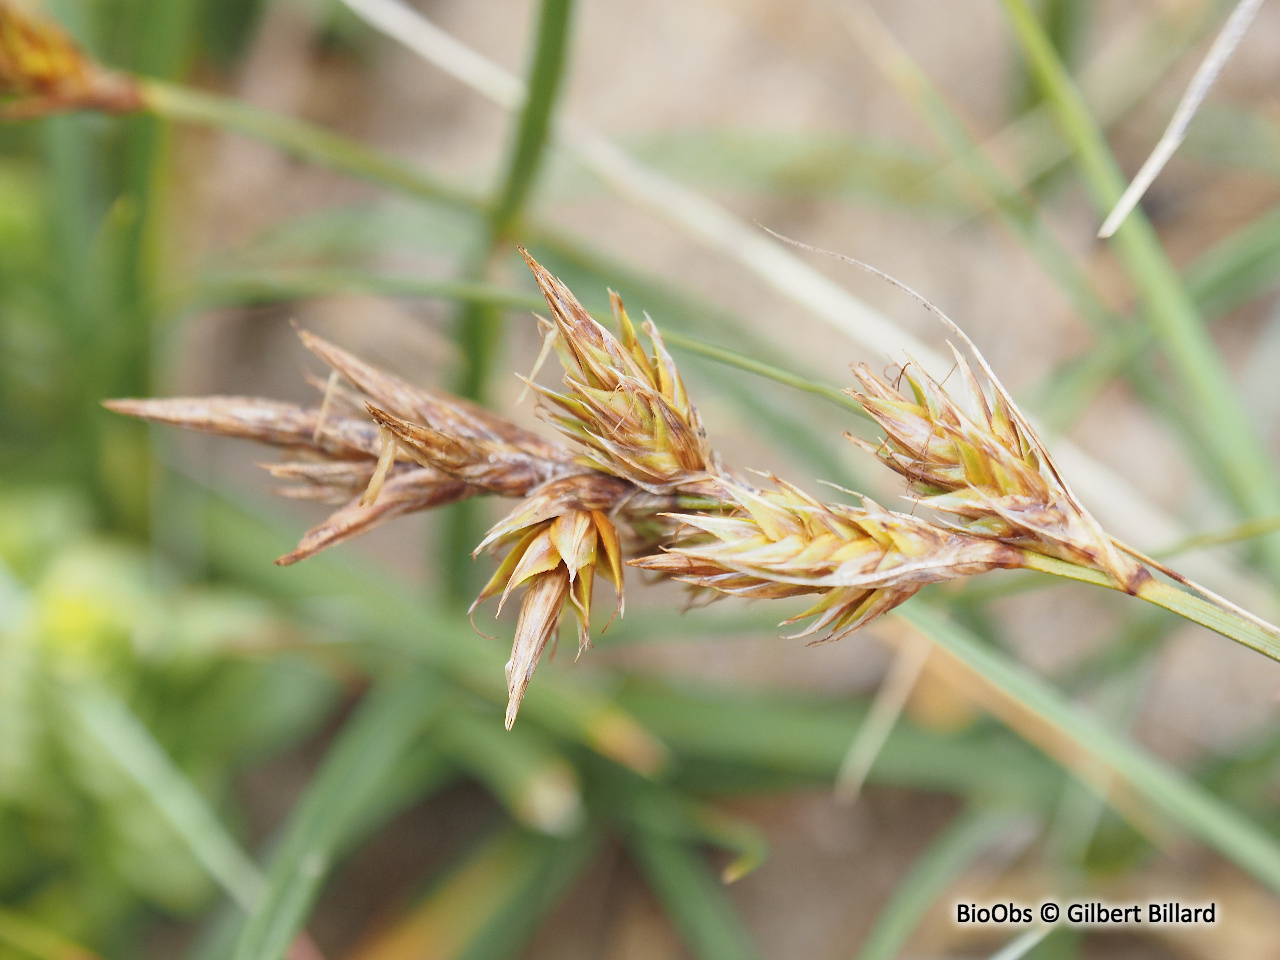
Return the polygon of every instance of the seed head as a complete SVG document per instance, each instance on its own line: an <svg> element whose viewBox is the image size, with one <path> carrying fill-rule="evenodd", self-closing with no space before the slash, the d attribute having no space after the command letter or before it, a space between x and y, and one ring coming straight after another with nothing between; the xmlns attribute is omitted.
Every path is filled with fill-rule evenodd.
<svg viewBox="0 0 1280 960"><path fill-rule="evenodd" d="M418 388L305 331L299 331L304 344L354 387L354 392L328 381L323 405L310 407L257 398L221 397L111 400L104 404L115 412L198 431L261 441L288 450L292 460L265 466L273 476L292 484L277 491L283 495L344 505L327 519L306 533L296 548L276 561L288 565L367 531L392 518L494 491L519 497L558 474L580 470L568 450L458 398ZM420 436L446 436L454 458L434 462L419 450ZM371 419L365 407L371 399L388 408L372 407L381 419ZM402 449L410 452L397 463L395 454ZM422 426L399 418L404 416L431 426Z"/></svg>
<svg viewBox="0 0 1280 960"><path fill-rule="evenodd" d="M695 586L741 597L771 599L818 594L818 602L786 623L815 618L797 637L827 631L826 641L840 638L911 598L923 585L1019 564L1019 551L1004 544L946 529L917 518L888 511L864 497L862 507L821 503L788 484L773 477L777 491L758 492L731 481L721 482L727 503L733 504L730 515L681 514L674 517L692 531L663 553L630 561L631 565L653 570Z"/></svg>
<svg viewBox="0 0 1280 960"><path fill-rule="evenodd" d="M357 389L365 398L394 416L457 438L506 442L534 456L567 461L571 458L562 446L516 425L467 400L415 386L392 374L368 363L306 330L298 330L304 345Z"/></svg>
<svg viewBox="0 0 1280 960"><path fill-rule="evenodd" d="M629 481L655 494L710 489L710 479L719 472L696 409L692 406L679 373L651 319L642 324L653 345L653 357L646 353L618 295L611 293L611 301L619 332L616 337L590 316L571 291L520 248L551 310L557 352L565 371L566 394L534 386L544 402L539 412L562 433L585 448L584 464Z"/></svg>
<svg viewBox="0 0 1280 960"><path fill-rule="evenodd" d="M970 535L995 539L1104 571L1130 592L1149 575L1139 563L1122 553L1069 489L1039 437L981 357L975 353L991 386L989 397L961 353L952 347L963 388L959 401L914 362L903 367L899 383L905 379L909 395L872 373L863 363L853 369L864 391L848 390L886 433L879 446L850 437L908 480L910 493L918 503L959 518L958 527Z"/></svg>
<svg viewBox="0 0 1280 960"><path fill-rule="evenodd" d="M618 530L609 515L636 491L629 484L595 472L574 475L551 481L532 493L509 515L491 529L476 550L512 545L499 567L470 608L472 612L487 599L501 592L498 612L515 586L530 582L523 599L510 660L506 668L509 696L506 725L513 726L523 696L545 646L557 631L566 601L572 606L578 625L579 654L590 646L590 613L595 573L599 573L614 585L620 612L623 605L622 554Z"/></svg>

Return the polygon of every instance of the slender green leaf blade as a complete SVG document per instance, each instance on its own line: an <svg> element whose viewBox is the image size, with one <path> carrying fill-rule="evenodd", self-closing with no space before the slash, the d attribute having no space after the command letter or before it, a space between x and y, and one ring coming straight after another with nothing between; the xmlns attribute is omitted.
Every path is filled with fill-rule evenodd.
<svg viewBox="0 0 1280 960"><path fill-rule="evenodd" d="M966 631L921 603L910 603L895 614L1052 727L1056 734L1066 739L1134 791L1149 808L1167 816L1273 889L1280 892L1280 842L1254 823L1178 771L1159 760L1080 710L1039 676L994 649L984 645Z"/></svg>
<svg viewBox="0 0 1280 960"><path fill-rule="evenodd" d="M146 727L116 695L104 689L83 685L71 693L70 700L86 728L137 783L183 838L194 856L205 869L243 909L252 910L261 902L265 887L264 879L257 867L221 823L204 798L175 764Z"/></svg>
<svg viewBox="0 0 1280 960"><path fill-rule="evenodd" d="M899 953L927 910L963 872L985 852L998 837L1005 835L1016 820L1007 809L978 808L965 811L943 830L916 861L879 914L858 955L858 960L893 960Z"/></svg>
<svg viewBox="0 0 1280 960"><path fill-rule="evenodd" d="M411 742L419 735L442 705L439 682L424 671L416 670L384 680L370 692L340 733L293 812L267 878L267 889L243 930L234 953L235 960L280 960L301 929L346 833L359 821L363 808L375 799L382 785Z"/></svg>
<svg viewBox="0 0 1280 960"><path fill-rule="evenodd" d="M632 836L630 847L651 887L662 902L691 951L701 960L751 960L762 956L722 884L714 876L700 853L680 841L642 831Z"/></svg>

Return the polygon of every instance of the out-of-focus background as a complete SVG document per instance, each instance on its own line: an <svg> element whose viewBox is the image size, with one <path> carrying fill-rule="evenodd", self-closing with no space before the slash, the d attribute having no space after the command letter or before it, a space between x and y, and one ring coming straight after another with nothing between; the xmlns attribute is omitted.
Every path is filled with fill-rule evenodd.
<svg viewBox="0 0 1280 960"><path fill-rule="evenodd" d="M832 788L887 676L901 678L921 639L897 622L821 647L778 637L775 608L726 603L676 616L684 595L629 572L627 613L585 655L542 664L514 733L502 732L502 665L514 622L464 613L494 563L466 555L501 503L406 517L293 568L271 566L327 508L271 497L260 446L142 426L99 408L105 397L230 394L316 402L321 366L300 347L293 322L421 385L468 392L522 424L538 423L515 375L532 369L540 341L529 310L487 307L436 281L462 280L533 292L514 245L521 241L595 310L611 287L664 328L841 387L855 361L890 368L910 336L944 350L939 323L893 287L832 259L775 245L756 225L870 262L921 291L958 321L1053 439L1073 442L1067 475L1109 529L1151 551L1225 529L1228 545L1185 544L1168 561L1271 618L1280 574L1267 558L1269 477L1231 471L1244 436L1274 469L1280 406L1280 4L1266 2L1174 159L1141 206L1159 241L1138 253L1098 241L1098 162L1079 164L1092 132L1037 75L1011 22L1046 40L1041 59L1067 69L1126 175L1141 165L1231 5L1207 0L879 0L416 3L435 31L389 0L52 0L19 8L57 22L105 65L164 82L141 113L38 116L0 127L0 957L79 958L795 957L989 957L1026 928L955 925L953 904L1083 899L1217 903L1215 926L1056 930L1021 955L1039 958L1275 958L1280 950L1280 667L1225 639L1099 589L995 575L921 596L979 649L1048 678L1058 701L931 651L892 723L855 803ZM673 350L714 444L729 464L776 473L819 495L826 480L894 505L899 481L840 435L870 432L844 408L689 350ZM501 71L532 79L559 136L536 137ZM1180 303L1210 329L1221 358L1188 348L1166 321ZM1206 402L1244 416L1206 424ZM518 202L499 223L503 185ZM721 870L756 867L727 886Z"/></svg>

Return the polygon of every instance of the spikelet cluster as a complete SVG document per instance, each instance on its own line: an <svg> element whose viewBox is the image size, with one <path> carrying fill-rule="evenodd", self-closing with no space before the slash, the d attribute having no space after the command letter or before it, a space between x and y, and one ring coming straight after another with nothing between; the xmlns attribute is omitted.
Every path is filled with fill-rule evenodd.
<svg viewBox="0 0 1280 960"><path fill-rule="evenodd" d="M6 98L0 105L0 115L10 118L24 118L82 109L128 112L141 108L141 96L132 78L106 70L87 56L58 25L47 19L31 13L12 0L0 0L0 97Z"/></svg>
<svg viewBox="0 0 1280 960"><path fill-rule="evenodd" d="M597 572L615 588L618 613L623 608L623 535L618 523L627 525L633 542L651 543L655 533L673 527L661 514L677 505L677 491L695 494L713 480L715 467L698 416L654 326L646 325L656 353L647 357L618 298L614 298L620 333L616 336L594 321L571 293L530 258L529 262L552 309L556 351L565 366L566 395L540 389L540 410L577 448L543 438L466 401L416 387L307 332L299 332L304 344L332 369L320 407L305 408L263 399L224 397L110 401L107 405L118 412L198 430L266 442L290 451L287 461L266 466L273 476L290 483L280 494L341 504L340 509L304 536L296 549L276 562L293 563L398 515L486 494L517 498L520 503L488 532L475 551L492 550L503 556L497 570L471 608L499 595L498 611L516 588L525 587L507 672L510 728L542 652L553 642L566 609L572 610L578 626L579 652L590 646L591 608Z"/></svg>
<svg viewBox="0 0 1280 960"><path fill-rule="evenodd" d="M531 383L539 398L538 413L575 446L572 469L561 464L555 476L521 492L525 500L490 530L475 550L507 551L494 574L470 610L499 594L499 611L514 588L526 585L506 673L509 697L506 724L510 729L540 657L556 636L565 608L571 608L577 624L579 654L590 646L591 608L596 573L613 584L619 613L623 609L622 538L617 525L620 516L651 529L660 512L676 504L676 495L706 492L716 475L715 459L677 369L651 320L644 325L655 353L647 355L619 297L611 296L617 336L593 319L574 295L521 248L553 316L547 333L564 370L562 393ZM370 412L412 458L475 484L474 469L493 474L507 461L507 454L493 446L479 459L473 444L462 447L455 442L457 431L423 427L390 417L371 407ZM492 492L511 494L511 490L492 487Z"/></svg>
<svg viewBox="0 0 1280 960"><path fill-rule="evenodd" d="M511 658L506 667L509 696L506 724L510 729L537 664L548 642L553 642L567 602L577 620L578 654L589 647L591 607L596 573L613 584L619 612L623 605L622 549L618 530L610 514L631 491L624 482L594 472L560 478L531 493L519 506L490 530L475 552L491 547L509 547L505 559L472 605L471 612L487 599L500 593L499 610L514 587L529 582L517 623Z"/></svg>
<svg viewBox="0 0 1280 960"><path fill-rule="evenodd" d="M798 635L836 639L900 605L927 584L1024 564L1033 552L1103 569L1123 588L1134 590L1148 572L1116 546L1072 494L1033 430L976 351L990 394L957 352L964 392L958 400L912 363L903 372L907 393L858 366L859 391L851 391L886 432L881 445L864 444L909 482L912 499L951 519L941 522L890 511L865 498L860 506L822 503L781 479L764 491L722 468L672 359L651 320L642 325L653 347L646 351L618 296L612 297L616 334L592 318L568 289L520 248L551 310L543 329L564 370L560 389L536 385L539 415L553 426L561 439L547 440L467 401L415 387L306 332L302 341L332 370L319 407L305 408L259 399L221 397L109 402L119 412L206 431L260 440L289 450L290 458L267 469L290 485L282 493L342 504L279 563L292 563L394 516L478 495L498 495L518 501L475 548L501 557L497 569L470 609L497 596L499 611L517 589L524 589L507 675L509 728L545 649L554 647L566 609L576 619L579 652L590 646L596 575L614 586L617 614L623 609L623 567L629 564L719 595L755 599L812 597L812 605L787 623L808 621Z"/></svg>
<svg viewBox="0 0 1280 960"><path fill-rule="evenodd" d="M959 401L914 362L903 367L896 387L873 373L864 364L853 367L862 390L848 390L886 433L879 446L851 437L854 442L873 453L908 481L913 500L956 519L956 525L971 535L990 538L1103 571L1131 593L1148 575L1143 567L1120 550L1070 490L1039 437L975 349L975 354L990 385L989 396L963 355L953 347L957 372L963 385Z"/></svg>
<svg viewBox="0 0 1280 960"><path fill-rule="evenodd" d="M509 697L506 723L510 729L539 658L556 633L567 603L577 620L579 654L590 646L591 603L596 572L614 585L618 614L624 607L621 537L615 521L621 515L634 522L631 539L636 542L638 526L675 504L677 495L707 492L718 472L696 409L690 403L683 381L653 322L644 323L655 353L647 354L618 295L610 294L617 335L593 319L573 294L520 247L552 314L545 332L562 365L564 393L527 381L539 397L538 414L576 447L581 474L560 477L529 493L523 503L490 530L476 550L509 547L504 560L471 609L501 592L499 609L513 588L527 582L510 659L506 667Z"/></svg>
<svg viewBox="0 0 1280 960"><path fill-rule="evenodd" d="M638 492L627 482L583 467L572 460L567 450L557 449L554 457L538 458L510 442L490 436L470 438L400 419L370 404L369 413L405 454L431 469L435 469L484 492L523 497L519 505L487 532L472 557L486 549L507 552L492 578L470 607L471 615L482 602L500 593L499 613L513 589L526 584L511 655L506 667L509 697L506 724L510 729L539 658L556 635L566 603L572 607L578 623L579 652L589 647L590 612L595 574L597 570L612 583L622 606L621 539L611 516Z"/></svg>
<svg viewBox="0 0 1280 960"><path fill-rule="evenodd" d="M926 584L1019 565L1021 553L1005 544L946 529L911 516L890 512L864 496L862 507L821 503L789 484L774 477L775 491L755 491L733 481L723 482L723 494L733 511L727 515L681 514L674 517L687 531L678 543L662 553L629 561L632 565L661 573L700 588L745 598L772 599L817 594L817 603L784 623L812 620L796 637L806 637L825 630L823 642L838 639L906 601Z"/></svg>
<svg viewBox="0 0 1280 960"><path fill-rule="evenodd" d="M596 469L620 477L651 493L696 492L713 490L717 467L696 409L691 404L679 372L652 320L642 325L653 346L654 356L648 356L618 295L611 292L611 304L619 335L615 336L589 315L569 289L521 249L552 314L554 345L563 366L565 392L556 392L533 384L542 401L539 413L567 438L584 448L583 462Z"/></svg>

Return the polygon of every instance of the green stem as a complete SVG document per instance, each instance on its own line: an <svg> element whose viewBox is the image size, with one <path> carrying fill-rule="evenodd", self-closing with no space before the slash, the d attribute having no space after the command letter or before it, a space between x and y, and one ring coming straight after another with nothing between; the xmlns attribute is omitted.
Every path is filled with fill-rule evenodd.
<svg viewBox="0 0 1280 960"><path fill-rule="evenodd" d="M541 164L552 125L552 116L564 72L572 0L542 0L525 103L516 122L512 148L504 178L487 213L487 233L466 275L469 282L489 280L506 253L512 232L516 231ZM457 393L480 404L487 402L494 366L504 333L504 311L499 307L472 302L465 306L457 319L456 336L464 358ZM442 547L447 591L454 599L463 601L477 592L482 584L481 571L476 565L456 562L484 537L484 521L477 503L465 501L450 508Z"/></svg>
<svg viewBox="0 0 1280 960"><path fill-rule="evenodd" d="M571 0L542 0L534 55L527 86L529 93L517 121L512 148L505 175L487 215L488 232L481 249L470 270L468 280L487 280L506 251L511 233L516 230L538 172L551 128L551 119L564 71ZM465 309L458 325L458 336L465 358L458 393L481 404L485 401L497 349L503 335L501 310L472 304Z"/></svg>
<svg viewBox="0 0 1280 960"><path fill-rule="evenodd" d="M1230 610L1226 610L1211 601L1152 578L1143 582L1137 591L1137 596L1240 643L1276 661L1280 661L1280 629L1254 621ZM1117 590L1121 589L1110 577L1099 571L1025 550L1023 560L1026 568Z"/></svg>
<svg viewBox="0 0 1280 960"><path fill-rule="evenodd" d="M169 124L160 116L140 114L122 120L121 191L104 223L99 242L107 289L100 292L110 314L96 326L89 380L92 397L149 394L158 291L167 247L163 233L166 190L171 172L171 136ZM103 425L99 462L100 485L106 495L117 525L145 536L150 526L151 463L148 432L137 426ZM150 76L170 79L181 71L192 47L196 0L141 0L131 6L136 28L125 30L127 40L120 52L129 68Z"/></svg>
<svg viewBox="0 0 1280 960"><path fill-rule="evenodd" d="M520 217L539 169L551 128L551 118L564 73L571 8L571 0L542 0L535 53L528 84L528 95L519 119L505 182L491 211L490 222L499 237L511 229Z"/></svg>
<svg viewBox="0 0 1280 960"><path fill-rule="evenodd" d="M839 388L815 382L795 373L771 365L728 349L719 347L679 333L664 331L662 337L668 345L774 381L823 398L844 409L865 417L865 412L858 402Z"/></svg>
<svg viewBox="0 0 1280 960"><path fill-rule="evenodd" d="M260 110L236 100L154 80L142 79L139 83L142 99L148 110L167 119L205 125L233 131L270 144L301 159L413 196L465 210L479 211L483 203L474 195L449 185L418 168L313 124Z"/></svg>
<svg viewBox="0 0 1280 960"><path fill-rule="evenodd" d="M94 289L93 251L88 232L96 217L91 158L102 145L94 137L89 116L52 116L43 122L44 147L42 161L56 189L50 191L49 231L52 269L56 270L57 309L52 315L59 328L57 332L78 386L77 415L64 420L65 437L41 439L42 455L48 458L45 477L64 471L73 472L76 484L93 491L106 502L99 475L102 439L98 426L100 394L95 392L99 351L95 342L106 324L107 308Z"/></svg>
<svg viewBox="0 0 1280 960"><path fill-rule="evenodd" d="M1280 479L1233 384L1230 374L1185 288L1166 255L1151 224L1140 211L1135 211L1113 237L1112 244L1146 304L1143 314L1187 393L1199 436L1218 464L1227 491L1247 516L1265 516L1280 512ZM1125 189L1125 180L1098 127L1026 0L1001 0L1028 63L1044 91L1059 126L1073 150L1097 209L1105 215ZM1280 538L1262 542L1271 570L1280 572Z"/></svg>
<svg viewBox="0 0 1280 960"><path fill-rule="evenodd" d="M463 363L455 388L456 394L481 404L489 402L490 384L497 354L504 332L504 308L469 300L462 308L456 320L455 336L461 350ZM479 253L473 256L465 271L465 283L485 283L496 271L496 266L503 258L502 244L490 223L486 230Z"/></svg>

